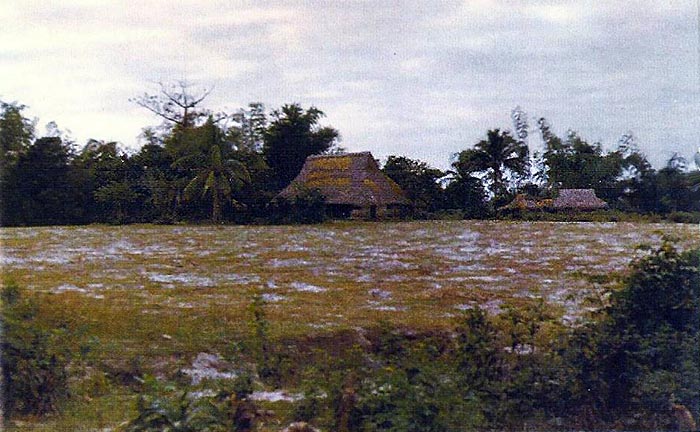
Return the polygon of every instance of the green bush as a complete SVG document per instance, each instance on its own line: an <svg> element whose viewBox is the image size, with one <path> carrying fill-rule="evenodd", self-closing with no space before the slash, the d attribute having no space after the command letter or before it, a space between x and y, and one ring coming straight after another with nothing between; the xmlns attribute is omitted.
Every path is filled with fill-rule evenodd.
<svg viewBox="0 0 700 432"><path fill-rule="evenodd" d="M445 370L441 371L439 366L424 364L404 369L384 368L364 380L359 391L356 405L351 415L352 430L365 431L422 432L437 432L461 430L471 430L484 425L484 419L480 411L479 401L473 396L463 396L459 383Z"/></svg>
<svg viewBox="0 0 700 432"><path fill-rule="evenodd" d="M295 421L300 421L310 423L322 415L327 397L326 393L322 390L318 372L313 369L315 368L311 368L304 374L303 387L303 397L295 403L293 411L293 417Z"/></svg>
<svg viewBox="0 0 700 432"><path fill-rule="evenodd" d="M299 188L296 195L291 201L283 198L276 198L269 207L268 221L275 223L312 224L323 222L326 218L326 200L319 189L309 188Z"/></svg>
<svg viewBox="0 0 700 432"><path fill-rule="evenodd" d="M682 253L676 250L669 239L660 248L632 265L630 274L625 278L622 288L612 293L609 305L601 322L579 330L570 347L578 354L569 362L577 372L580 389L589 389L589 394L596 395L585 402L610 421L622 418L628 420L631 428L661 429L673 427L671 408L673 404L683 404L696 418L700 413L700 307L700 250L693 250Z"/></svg>
<svg viewBox="0 0 700 432"><path fill-rule="evenodd" d="M667 215L667 219L673 222L680 223L692 223L696 224L700 223L700 212L673 212Z"/></svg>
<svg viewBox="0 0 700 432"><path fill-rule="evenodd" d="M171 432L226 431L244 432L254 430L257 408L248 398L252 390L252 380L250 375L243 374L234 381L231 389L223 388L211 395L193 393L186 390L181 390L172 385L160 383L152 377L145 377L145 392L139 396L136 407L138 415L125 426L125 432L156 432L167 431Z"/></svg>
<svg viewBox="0 0 700 432"><path fill-rule="evenodd" d="M2 397L4 401L4 415L8 417L17 414L43 415L58 410L59 403L68 396L68 366L74 356L71 340L75 335L66 327L46 328L39 323L40 307L35 297L25 292L14 281L5 281L1 296L2 306L1 320L2 336L2 368L3 376Z"/></svg>

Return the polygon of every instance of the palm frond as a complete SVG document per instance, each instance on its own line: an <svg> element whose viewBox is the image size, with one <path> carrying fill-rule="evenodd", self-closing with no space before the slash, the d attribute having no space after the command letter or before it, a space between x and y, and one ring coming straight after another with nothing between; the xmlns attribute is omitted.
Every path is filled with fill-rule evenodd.
<svg viewBox="0 0 700 432"><path fill-rule="evenodd" d="M687 179L688 183L693 190L700 190L700 171L695 171L688 174L687 175Z"/></svg>
<svg viewBox="0 0 700 432"><path fill-rule="evenodd" d="M200 155L188 155L178 159L172 163L171 167L175 169L188 169L194 167L201 166L202 159Z"/></svg>
<svg viewBox="0 0 700 432"><path fill-rule="evenodd" d="M207 178L204 171L196 176L188 183L184 189L184 193L185 199L189 200L193 197L196 192L202 188Z"/></svg>
<svg viewBox="0 0 700 432"><path fill-rule="evenodd" d="M202 195L203 196L205 196L207 192L211 189L211 190L215 190L217 181L216 180L216 176L214 171L210 169L206 178L206 182L204 184Z"/></svg>

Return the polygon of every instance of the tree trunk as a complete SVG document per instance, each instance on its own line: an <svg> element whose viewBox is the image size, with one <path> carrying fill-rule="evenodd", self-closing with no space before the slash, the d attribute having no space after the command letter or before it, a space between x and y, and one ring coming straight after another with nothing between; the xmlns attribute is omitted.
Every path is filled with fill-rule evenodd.
<svg viewBox="0 0 700 432"><path fill-rule="evenodd" d="M503 196L505 191L504 189L503 182L502 173L499 167L493 167L494 190L494 194L496 199Z"/></svg>
<svg viewBox="0 0 700 432"><path fill-rule="evenodd" d="M220 221L221 217L221 205L219 197L219 195L215 190L212 194L213 205L212 208L212 219L213 223L217 223Z"/></svg>

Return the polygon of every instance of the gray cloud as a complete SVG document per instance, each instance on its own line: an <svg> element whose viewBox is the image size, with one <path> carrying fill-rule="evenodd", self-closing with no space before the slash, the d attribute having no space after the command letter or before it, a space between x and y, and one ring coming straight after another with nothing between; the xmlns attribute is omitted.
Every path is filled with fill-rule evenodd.
<svg viewBox="0 0 700 432"><path fill-rule="evenodd" d="M560 133L573 128L586 138L613 147L621 133L634 131L641 147L658 167L674 150L690 156L699 140L697 5L691 0L664 3L651 0L629 0L611 3L595 1L540 0L521 2L485 0L430 2L394 1L370 2L266 2L264 7L252 2L151 1L143 5L77 0L57 4L16 0L0 4L0 17L6 25L1 30L0 98L22 101L44 122L54 120L73 131L80 142L90 137L119 140L133 147L141 128L158 121L127 100L149 89L153 82L184 78L216 89L208 101L212 108L235 108L257 100L273 108L290 101L316 105L328 114L326 121L340 130L350 150L371 150L379 157L401 153L446 168L451 154L475 144L491 127L509 128L509 110L519 104L533 117L546 116Z"/></svg>

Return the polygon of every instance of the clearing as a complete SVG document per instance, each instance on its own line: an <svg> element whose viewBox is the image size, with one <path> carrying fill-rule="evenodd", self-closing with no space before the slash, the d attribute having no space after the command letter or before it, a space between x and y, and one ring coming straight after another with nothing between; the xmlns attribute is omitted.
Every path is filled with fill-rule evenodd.
<svg viewBox="0 0 700 432"><path fill-rule="evenodd" d="M334 223L317 226L110 226L11 228L1 229L3 273L29 289L52 293L57 315L88 324L104 345L105 355L123 355L129 351L153 354L194 353L229 343L232 337L249 331L247 307L256 294L264 298L273 334L281 336L303 335L372 325L382 321L414 328L450 327L461 310L477 306L497 314L504 305L542 298L559 308L564 322L575 322L587 308L586 300L596 289L590 277L624 271L629 261L645 253L638 245L659 246L664 235L677 236L681 249L700 246L700 229L696 225L636 223L572 223L469 221L431 221L391 223Z"/></svg>

